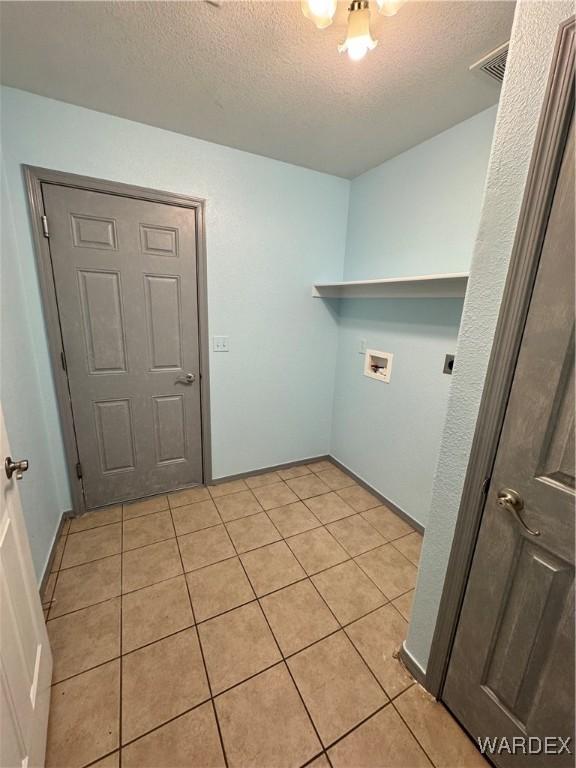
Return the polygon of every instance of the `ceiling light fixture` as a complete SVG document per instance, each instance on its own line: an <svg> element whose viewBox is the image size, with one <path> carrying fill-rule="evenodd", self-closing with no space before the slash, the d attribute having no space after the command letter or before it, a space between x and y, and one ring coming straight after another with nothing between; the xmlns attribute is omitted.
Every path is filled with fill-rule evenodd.
<svg viewBox="0 0 576 768"><path fill-rule="evenodd" d="M347 52L351 60L355 61L362 60L368 51L376 47L377 41L372 38L370 30L370 13L368 0L352 0L349 10L347 37L343 44L338 46L339 52Z"/></svg>
<svg viewBox="0 0 576 768"><path fill-rule="evenodd" d="M404 4L407 0L376 0L379 10L379 12L385 16L390 17L394 16L398 11Z"/></svg>
<svg viewBox="0 0 576 768"><path fill-rule="evenodd" d="M301 0L301 5L304 16L311 20L318 29L323 29L329 26L332 22L336 10L337 0Z"/></svg>
<svg viewBox="0 0 576 768"><path fill-rule="evenodd" d="M375 48L377 44L377 40L373 38L370 29L370 15L369 0L351 0L351 4L348 9L348 27L346 40L337 48L341 52L347 52L351 60L356 61L363 59L367 52ZM302 13L315 24L317 28L324 29L332 23L337 7L337 0L301 0ZM405 4L406 0L375 0L380 13L388 17L396 15L399 9Z"/></svg>

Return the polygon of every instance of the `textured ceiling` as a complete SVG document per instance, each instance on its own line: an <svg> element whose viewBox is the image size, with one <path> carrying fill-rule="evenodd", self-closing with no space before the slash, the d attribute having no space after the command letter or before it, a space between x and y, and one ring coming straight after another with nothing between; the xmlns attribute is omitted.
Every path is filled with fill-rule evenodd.
<svg viewBox="0 0 576 768"><path fill-rule="evenodd" d="M302 16L299 2L222 2L219 8L205 2L1 2L1 79L5 84L64 101L341 176L353 177L497 102L500 88L481 74L468 72L469 65L509 38L514 2L458 1L408 2L394 18L373 15L373 35L379 39L378 47L361 62L352 62L335 49L345 36L346 4L339 4L334 25L321 32Z"/></svg>

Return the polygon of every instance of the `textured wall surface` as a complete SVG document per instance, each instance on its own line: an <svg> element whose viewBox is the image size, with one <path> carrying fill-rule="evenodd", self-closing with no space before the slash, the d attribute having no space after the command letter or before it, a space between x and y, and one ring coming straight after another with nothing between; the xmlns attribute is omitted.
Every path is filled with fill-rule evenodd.
<svg viewBox="0 0 576 768"><path fill-rule="evenodd" d="M339 335L339 347L335 389L332 442L332 455L422 525L426 525L438 450L444 422L451 377L443 373L444 355L455 351L462 304L460 299L437 300L433 299L341 300ZM363 375L364 356L359 353L360 339L366 339L368 348L394 353L391 381L387 385Z"/></svg>
<svg viewBox="0 0 576 768"><path fill-rule="evenodd" d="M506 275L511 253L551 60L559 24L573 13L572 2L538 2L519 0L514 23L505 79L497 119L478 236L475 247L456 354L457 358L435 480L429 522L425 538L411 623L406 648L418 665L426 669L473 436Z"/></svg>
<svg viewBox="0 0 576 768"><path fill-rule="evenodd" d="M496 107L492 107L354 179L351 188L345 267L345 279L358 279L464 271L469 269L478 226L487 167L496 116Z"/></svg>
<svg viewBox="0 0 576 768"><path fill-rule="evenodd" d="M47 357L43 325L33 324L32 318L38 319L36 292L23 290L26 267L21 237L17 237L12 212L12 202L5 172L2 166L1 209L1 225L0 299L1 303L0 392L13 457L29 459L30 468L19 485L33 558L38 576L42 573L48 551L59 523L62 511L69 509L69 495L59 423L55 411L53 386Z"/></svg>
<svg viewBox="0 0 576 768"><path fill-rule="evenodd" d="M349 181L7 88L2 90L2 149L10 200L3 213L16 236L14 246L3 248L10 305L3 329L3 363L14 388L3 391L6 420L15 453L25 456L32 452L35 432L28 430L22 411L37 409L36 431L45 428L48 435L33 448L44 452L42 460L35 460L22 486L29 529L43 541L34 547L36 571L40 575L51 544L36 519L53 520L69 507L57 412L48 356L21 167L23 163L203 197L207 200L206 216L210 334L230 335L230 353L210 353L213 474L218 477L329 452L334 374L337 348L337 325L329 305L311 299L311 284L317 279L337 279L342 275L348 204ZM36 500L26 490L36 474L52 490ZM28 344L25 356L17 347L4 346L5 338L22 333ZM11 270L17 252L19 268Z"/></svg>
<svg viewBox="0 0 576 768"><path fill-rule="evenodd" d="M452 377L442 373L445 354L454 353L463 300L405 300L373 299L340 301L339 353L336 374L332 440L332 454L422 525L427 523L434 475ZM346 278L354 279L468 270L476 237L496 111L492 107L352 181L345 267ZM390 384L380 383L363 375L363 358L358 352L363 338L371 348L395 354Z"/></svg>

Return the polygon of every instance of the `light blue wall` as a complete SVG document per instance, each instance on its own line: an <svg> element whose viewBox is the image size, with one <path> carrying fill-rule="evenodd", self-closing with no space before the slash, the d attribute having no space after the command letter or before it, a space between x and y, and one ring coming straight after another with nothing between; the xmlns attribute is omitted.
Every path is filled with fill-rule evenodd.
<svg viewBox="0 0 576 768"><path fill-rule="evenodd" d="M310 299L310 286L314 280L406 274L466 269L477 218L494 111L490 109L356 179L348 209L350 182L4 87L2 94L3 185L3 262L2 397L15 454L31 456L33 469L21 486L37 572L41 575L60 514L70 507L57 411L45 336L20 165L24 163L206 197L210 335L231 335L231 353L211 353L211 410L214 477L218 477L330 452L415 518L425 524L450 379L441 373L443 355L454 350L461 307L460 301L342 301L339 313L334 303ZM361 376L360 339L395 354L392 384L383 385ZM13 343L17 327L22 343ZM453 231L444 223L453 219Z"/></svg>
<svg viewBox="0 0 576 768"><path fill-rule="evenodd" d="M442 374L445 353L454 353L462 307L462 300L404 300L372 299L340 301L341 321L333 416L332 454L421 525L427 524L433 481L452 377ZM352 181L344 274L347 280L468 270L477 229L496 112L495 107L479 114L362 175ZM395 354L390 384L380 383L363 375L363 358L359 353L361 338L371 348Z"/></svg>
<svg viewBox="0 0 576 768"><path fill-rule="evenodd" d="M512 250L541 109L545 97L548 74L560 23L574 13L572 0L563 0L552 3L520 0L517 4L486 184L486 192L474 251L457 352L458 363L455 369L433 491L429 522L424 543L406 650L421 669L426 670L436 622L474 433L506 277Z"/></svg>
<svg viewBox="0 0 576 768"><path fill-rule="evenodd" d="M349 181L11 89L2 89L2 143L9 199L3 214L12 233L4 244L5 272L12 271L6 287L10 303L2 333L3 379L9 382L2 394L15 454L34 455L30 473L21 484L37 572L40 576L53 539L54 521L69 507L55 399L48 358L20 164L29 164L207 198L206 215L210 335L230 335L231 353L210 353L213 468L214 478L329 452L334 371L337 349L337 325L330 308L310 295L313 280L342 275L348 203ZM27 346L19 348L8 342L17 333L23 334ZM42 493L36 496L29 490L33 482Z"/></svg>
<svg viewBox="0 0 576 768"><path fill-rule="evenodd" d="M444 355L455 351L462 301L457 299L441 300L390 299L386 300L342 300L339 349L334 406L332 452L334 456L421 524L425 526L439 442L443 427L450 377L442 373ZM386 385L363 375L363 357L359 352L359 341L366 338L369 348L394 353L391 381Z"/></svg>
<svg viewBox="0 0 576 768"><path fill-rule="evenodd" d="M30 469L19 485L36 573L40 576L63 510L69 509L69 498L59 425L53 406L53 390L50 369L46 370L47 363L43 326L34 328L32 319L38 316L34 292L25 291L23 254L21 238L16 237L6 174L2 164L1 190L1 242L0 281L1 321L0 370L0 394L13 457L29 459Z"/></svg>
<svg viewBox="0 0 576 768"><path fill-rule="evenodd" d="M351 188L345 267L345 279L356 279L468 271L478 226L484 184L497 107L492 107L354 179Z"/></svg>

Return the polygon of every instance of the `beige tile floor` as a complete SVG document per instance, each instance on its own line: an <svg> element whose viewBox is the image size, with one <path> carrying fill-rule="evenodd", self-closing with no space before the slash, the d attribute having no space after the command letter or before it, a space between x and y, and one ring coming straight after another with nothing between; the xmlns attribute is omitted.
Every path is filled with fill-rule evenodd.
<svg viewBox="0 0 576 768"><path fill-rule="evenodd" d="M43 600L55 662L47 753L47 766L114 768L178 768L332 766L336 768L465 768L485 764L448 712L416 685L394 656L406 634L422 537L332 463L323 461L204 488L200 487L92 512L65 524Z"/></svg>

